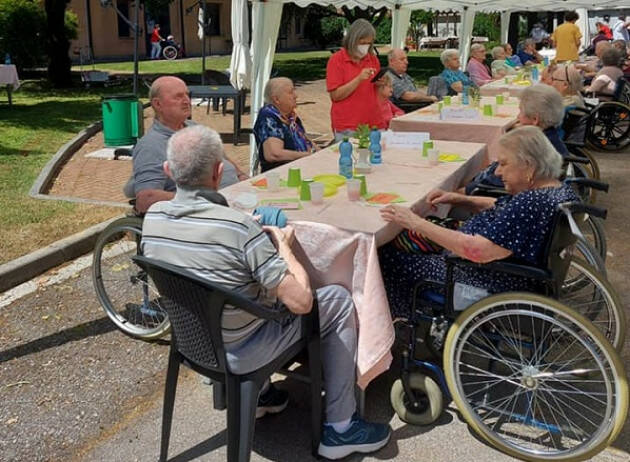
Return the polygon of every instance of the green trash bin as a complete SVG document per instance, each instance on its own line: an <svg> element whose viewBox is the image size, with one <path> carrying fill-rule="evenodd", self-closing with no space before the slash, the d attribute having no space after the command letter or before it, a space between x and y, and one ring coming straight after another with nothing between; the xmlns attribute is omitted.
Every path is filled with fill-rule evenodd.
<svg viewBox="0 0 630 462"><path fill-rule="evenodd" d="M133 95L116 95L112 96L103 97L102 104L103 128L105 146L110 147L136 144L138 138L142 137L144 130L143 112L142 103Z"/></svg>

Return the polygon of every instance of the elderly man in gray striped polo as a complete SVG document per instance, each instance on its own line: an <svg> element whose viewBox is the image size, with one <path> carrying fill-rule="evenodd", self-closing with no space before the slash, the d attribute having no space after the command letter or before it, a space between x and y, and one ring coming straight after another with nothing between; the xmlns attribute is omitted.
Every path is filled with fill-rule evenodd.
<svg viewBox="0 0 630 462"><path fill-rule="evenodd" d="M214 130L198 125L177 131L169 141L164 169L177 185L175 197L169 201L157 202L150 207L144 219L142 249L146 256L184 267L203 278L285 312L287 316L280 322L262 320L238 309L225 309L223 317L223 336L231 369L239 373L246 373L271 360L301 336L301 315L310 312L312 305L312 292L308 275L291 250L294 234L291 228L262 227L249 215L228 207L226 201L216 190L220 183L223 170L223 147L219 136ZM388 425L367 422L357 415L354 393L357 342L354 306L350 293L342 286L332 285L317 289L321 331L324 380L326 395L326 419L319 451L322 456L333 459L342 458L353 452L370 452L382 448L391 436ZM288 402L288 394L269 385L259 398L257 416L282 411Z"/></svg>

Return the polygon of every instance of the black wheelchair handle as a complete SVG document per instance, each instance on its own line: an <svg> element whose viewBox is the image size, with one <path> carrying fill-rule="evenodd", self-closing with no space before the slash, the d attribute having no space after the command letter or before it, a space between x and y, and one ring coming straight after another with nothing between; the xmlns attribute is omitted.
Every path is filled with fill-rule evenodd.
<svg viewBox="0 0 630 462"><path fill-rule="evenodd" d="M605 192L609 192L609 184L601 181L595 180L589 178L577 177L569 177L564 180L565 183L577 184L578 185L590 187L597 190Z"/></svg>
<svg viewBox="0 0 630 462"><path fill-rule="evenodd" d="M576 163L583 164L589 164L590 160L588 158L577 156L571 155L567 155L563 157L563 161L566 162Z"/></svg>
<svg viewBox="0 0 630 462"><path fill-rule="evenodd" d="M574 202L570 203L566 203L559 206L560 209L571 214L581 213L585 213L598 218L606 219L607 214L607 210L602 208L597 207L578 202Z"/></svg>

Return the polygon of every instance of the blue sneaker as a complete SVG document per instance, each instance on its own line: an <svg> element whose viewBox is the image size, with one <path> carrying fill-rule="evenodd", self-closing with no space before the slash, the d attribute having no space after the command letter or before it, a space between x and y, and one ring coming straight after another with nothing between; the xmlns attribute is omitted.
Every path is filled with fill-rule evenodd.
<svg viewBox="0 0 630 462"><path fill-rule="evenodd" d="M360 418L355 414L352 419L350 426L344 433L337 433L331 425L324 425L322 437L318 450L319 455L329 459L339 459L345 457L354 452L367 453L378 450L386 445L391 435L391 431L389 425L376 423L370 423Z"/></svg>

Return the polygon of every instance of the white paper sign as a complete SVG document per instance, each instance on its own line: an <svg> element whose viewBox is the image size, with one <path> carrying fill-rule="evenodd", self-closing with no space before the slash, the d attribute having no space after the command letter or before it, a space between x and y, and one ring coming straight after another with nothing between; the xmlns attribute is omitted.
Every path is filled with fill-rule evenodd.
<svg viewBox="0 0 630 462"><path fill-rule="evenodd" d="M389 148L422 148L424 141L430 140L430 134L427 132L395 132L388 130L382 133L382 142Z"/></svg>
<svg viewBox="0 0 630 462"><path fill-rule="evenodd" d="M457 107L444 107L440 113L440 120L474 120L480 118L480 113L477 109L473 108Z"/></svg>

